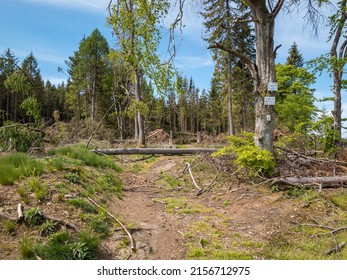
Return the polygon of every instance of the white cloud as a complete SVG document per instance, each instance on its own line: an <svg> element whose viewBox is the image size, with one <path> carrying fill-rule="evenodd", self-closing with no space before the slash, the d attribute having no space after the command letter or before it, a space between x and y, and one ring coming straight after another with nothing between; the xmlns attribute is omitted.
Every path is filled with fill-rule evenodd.
<svg viewBox="0 0 347 280"><path fill-rule="evenodd" d="M175 60L177 64L177 66L181 67L184 69L192 69L210 66L214 64L213 60L211 58L207 58L199 56L177 56Z"/></svg>
<svg viewBox="0 0 347 280"><path fill-rule="evenodd" d="M62 7L67 8L71 8L84 9L92 11L100 12L101 11L105 11L108 6L109 2L109 0L24 0L24 1L33 3L37 4L48 5L53 5Z"/></svg>

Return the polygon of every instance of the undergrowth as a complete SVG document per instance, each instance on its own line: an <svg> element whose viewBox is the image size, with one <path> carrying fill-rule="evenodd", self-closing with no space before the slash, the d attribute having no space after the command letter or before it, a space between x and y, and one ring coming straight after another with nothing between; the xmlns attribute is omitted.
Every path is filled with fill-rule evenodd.
<svg viewBox="0 0 347 280"><path fill-rule="evenodd" d="M63 155L73 159L76 159L80 161L85 165L97 168L110 168L119 172L121 171L121 168L113 162L110 158L96 154L85 148L79 145L75 145L71 146L67 146L50 150L47 153L51 156ZM61 163L56 162L57 165L61 167Z"/></svg>
<svg viewBox="0 0 347 280"><path fill-rule="evenodd" d="M22 153L12 153L14 154L0 155L0 184L7 185L12 185L14 182L22 177L36 176L40 176L43 172L44 168L44 164L41 160L35 159L29 156Z"/></svg>

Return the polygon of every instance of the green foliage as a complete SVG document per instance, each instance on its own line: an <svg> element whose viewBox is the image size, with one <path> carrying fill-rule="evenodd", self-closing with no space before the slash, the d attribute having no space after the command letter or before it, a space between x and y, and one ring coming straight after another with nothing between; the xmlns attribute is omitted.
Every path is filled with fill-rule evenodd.
<svg viewBox="0 0 347 280"><path fill-rule="evenodd" d="M64 175L64 179L65 179L74 184L79 184L81 183L81 179L79 175L74 173L68 173Z"/></svg>
<svg viewBox="0 0 347 280"><path fill-rule="evenodd" d="M43 172L44 167L44 163L31 157L21 153L12 153L14 154L2 155L0 157L0 184L6 185L10 185L14 183L14 182L22 177L35 176L40 176Z"/></svg>
<svg viewBox="0 0 347 280"><path fill-rule="evenodd" d="M40 112L40 108L37 99L34 97L29 97L25 99L20 106L20 108L25 110L27 115L33 117L34 120L37 125L40 124L41 116Z"/></svg>
<svg viewBox="0 0 347 280"><path fill-rule="evenodd" d="M15 235L16 231L17 224L16 221L15 221L7 220L9 221L4 221L2 224L3 230L5 230L8 234L13 235Z"/></svg>
<svg viewBox="0 0 347 280"><path fill-rule="evenodd" d="M119 167L109 158L102 156L92 152L89 150L79 145L75 145L73 146L66 146L61 148L53 149L48 151L48 154L52 156L59 155L64 155L73 159L77 159L81 161L83 164L94 167L99 168L110 168L119 172L121 171L120 167Z"/></svg>
<svg viewBox="0 0 347 280"><path fill-rule="evenodd" d="M11 122L6 122L4 126L0 128L0 144L3 149L7 150L11 144L17 152L27 152L31 148L34 143L37 143L34 145L38 146L42 145L43 141L43 133L33 130L26 126L20 125L15 124Z"/></svg>
<svg viewBox="0 0 347 280"><path fill-rule="evenodd" d="M333 125L334 119L330 116L322 115L319 120L318 120L313 124L312 128L316 133L319 137L321 142L322 142L322 146L325 153L329 154L329 155L334 153L338 150L338 146L337 145L340 139L339 132L333 129Z"/></svg>
<svg viewBox="0 0 347 280"><path fill-rule="evenodd" d="M100 212L100 213L96 215L94 214L88 214L86 218L88 221L92 230L99 234L103 234L104 235L108 233L109 232L109 228L111 224L109 220L106 215L102 212Z"/></svg>
<svg viewBox="0 0 347 280"><path fill-rule="evenodd" d="M39 229L42 236L48 236L56 232L58 228L58 226L56 222L54 221L48 220L40 226Z"/></svg>
<svg viewBox="0 0 347 280"><path fill-rule="evenodd" d="M276 67L276 73L278 84L278 94L275 107L278 125L281 129L291 131L289 132L294 132L295 128L298 123L305 123L306 125L310 124L316 115L317 109L314 105L315 99L313 95L313 90L309 87L315 82L315 77L304 68L297 68L296 66L288 64L285 65L279 64Z"/></svg>
<svg viewBox="0 0 347 280"><path fill-rule="evenodd" d="M170 4L168 0L149 1L137 0L130 3L124 0L121 0L111 7L111 14L108 20L112 26L117 37L118 37L119 45L122 50L124 60L132 69L143 70L148 77L154 81L158 91L163 92L168 88L168 76L173 76L173 68L167 63L161 63L157 53L161 37L161 27L163 18L167 15Z"/></svg>
<svg viewBox="0 0 347 280"><path fill-rule="evenodd" d="M40 208L31 208L25 211L24 212L24 221L28 224L32 226L35 226L41 224L43 220L43 217L39 209Z"/></svg>
<svg viewBox="0 0 347 280"><path fill-rule="evenodd" d="M253 134L244 132L241 137L235 136L231 136L229 142L229 146L223 148L212 155L215 156L232 155L237 157L233 161L233 162L237 168L237 172L244 170L247 176L251 176L251 177L260 175L265 176L270 176L274 173L275 165L275 160L273 156L269 151L260 149L259 147L255 146Z"/></svg>
<svg viewBox="0 0 347 280"><path fill-rule="evenodd" d="M87 232L81 232L78 236L74 236L70 235L67 231L62 231L51 234L47 242L43 244L37 244L35 248L38 254L42 259L51 260L88 260L97 259L98 249L100 243L100 239Z"/></svg>
<svg viewBox="0 0 347 280"><path fill-rule="evenodd" d="M40 179L37 177L32 177L28 182L28 186L30 190L31 191L33 192L35 197L37 201L41 201L42 202L45 198L48 192L48 188L46 183L40 183Z"/></svg>
<svg viewBox="0 0 347 280"><path fill-rule="evenodd" d="M343 210L347 210L347 195L344 191L344 193L339 193L331 196L331 201L337 206Z"/></svg>
<svg viewBox="0 0 347 280"><path fill-rule="evenodd" d="M79 208L88 213L96 213L98 212L96 208L92 205L84 200L85 199L79 198L75 198L77 199L69 199L67 202L67 203L76 207L77 208Z"/></svg>
<svg viewBox="0 0 347 280"><path fill-rule="evenodd" d="M103 189L109 192L114 194L120 199L122 199L123 195L123 185L122 180L113 176L109 174L105 174L99 177L98 176L97 182L102 188Z"/></svg>
<svg viewBox="0 0 347 280"><path fill-rule="evenodd" d="M20 259L25 260L29 260L36 259L35 257L34 242L32 239L26 236L25 236L21 239L20 244Z"/></svg>

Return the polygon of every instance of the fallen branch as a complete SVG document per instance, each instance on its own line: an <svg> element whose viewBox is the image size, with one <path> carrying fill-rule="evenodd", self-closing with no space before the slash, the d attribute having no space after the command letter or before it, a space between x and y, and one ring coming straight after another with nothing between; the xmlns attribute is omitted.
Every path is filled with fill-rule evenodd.
<svg viewBox="0 0 347 280"><path fill-rule="evenodd" d="M88 199L91 202L100 209L104 211L114 220L121 226L128 236L130 240L131 246L132 251L136 251L135 242L131 234L123 224L122 222L112 215L109 211L98 204L92 199L89 196Z"/></svg>
<svg viewBox="0 0 347 280"><path fill-rule="evenodd" d="M192 173L190 164L187 161L185 169L186 171L187 169L192 180L194 186L199 190L197 194L197 196L201 194L202 194L203 191L199 186L195 180L195 179Z"/></svg>
<svg viewBox="0 0 347 280"><path fill-rule="evenodd" d="M0 212L0 217L1 217L8 220L15 221L17 222L18 220L18 218L14 217L12 217L6 214L7 213Z"/></svg>
<svg viewBox="0 0 347 280"><path fill-rule="evenodd" d="M327 255L331 255L331 254L340 252L346 245L346 242L343 242L341 243L337 246L336 247L329 250L324 253Z"/></svg>
<svg viewBox="0 0 347 280"><path fill-rule="evenodd" d="M22 220L24 218L23 211L24 208L22 204L20 202L17 206L18 220Z"/></svg>
<svg viewBox="0 0 347 280"><path fill-rule="evenodd" d="M347 183L347 176L336 176L332 177L292 177L280 178L276 178L271 181L270 186L279 185L288 185L296 187L303 187L306 185L312 185L320 188L335 187L341 187L343 183Z"/></svg>
<svg viewBox="0 0 347 280"><path fill-rule="evenodd" d="M120 148L116 149L99 149L91 151L99 154L114 155L120 155L124 154L128 155L139 154L154 154L175 155L193 154L200 153L212 153L217 151L217 149L213 148Z"/></svg>
<svg viewBox="0 0 347 280"><path fill-rule="evenodd" d="M77 232L79 232L79 231L76 226L64 220L54 217L46 215L41 213L41 215L44 219L49 220L56 222L56 223L64 226L73 230Z"/></svg>
<svg viewBox="0 0 347 280"><path fill-rule="evenodd" d="M289 149L277 146L273 146L277 149L284 151L284 152L292 154L297 156L308 160L313 162L320 163L332 163L337 165L346 166L347 168L347 162L334 160L329 159L325 158L315 158L301 154L297 152L293 151Z"/></svg>

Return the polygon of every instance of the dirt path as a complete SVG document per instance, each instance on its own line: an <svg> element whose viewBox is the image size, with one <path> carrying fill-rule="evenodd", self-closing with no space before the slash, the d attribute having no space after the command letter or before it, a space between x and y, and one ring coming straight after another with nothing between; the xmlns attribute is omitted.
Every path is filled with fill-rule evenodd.
<svg viewBox="0 0 347 280"><path fill-rule="evenodd" d="M124 196L122 200L117 200L116 204L110 205L110 210L114 213L121 213L122 218L132 225L135 229L132 234L136 244L136 252L130 255L130 259L183 259L185 255L183 243L183 236L179 232L176 216L165 212L165 204L159 203L154 201L163 191L160 186L155 181L160 172L169 171L176 165L178 160L171 160L163 159L150 167L148 171L140 172L138 176L129 174L125 178Z"/></svg>

